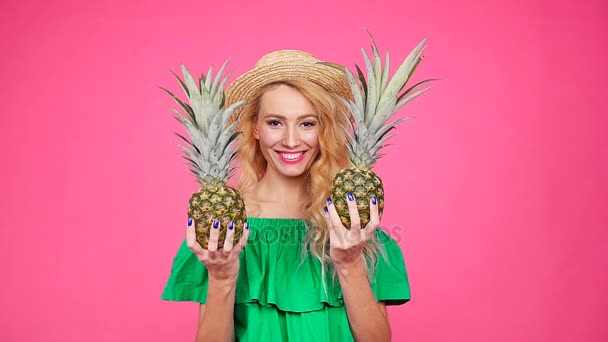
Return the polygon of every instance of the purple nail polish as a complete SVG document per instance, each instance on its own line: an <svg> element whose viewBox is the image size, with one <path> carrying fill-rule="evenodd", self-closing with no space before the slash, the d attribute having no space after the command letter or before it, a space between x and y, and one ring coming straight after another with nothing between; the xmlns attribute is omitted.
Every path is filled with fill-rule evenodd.
<svg viewBox="0 0 608 342"><path fill-rule="evenodd" d="M231 230L234 228L234 224L231 220L228 225L228 229Z"/></svg>
<svg viewBox="0 0 608 342"><path fill-rule="evenodd" d="M334 202L332 200L330 196L327 200L327 204L330 205Z"/></svg>
<svg viewBox="0 0 608 342"><path fill-rule="evenodd" d="M323 212L328 213L328 209L325 205L324 210L325 211Z"/></svg>
<svg viewBox="0 0 608 342"><path fill-rule="evenodd" d="M216 229L219 227L219 221L217 220L216 219L213 223L213 228Z"/></svg>
<svg viewBox="0 0 608 342"><path fill-rule="evenodd" d="M245 229L249 230L247 229L249 229L249 224L247 223L244 224Z"/></svg>
<svg viewBox="0 0 608 342"><path fill-rule="evenodd" d="M354 201L354 195L350 192L348 192L347 195L348 200L350 201Z"/></svg>
<svg viewBox="0 0 608 342"><path fill-rule="evenodd" d="M188 218L188 226L192 226L193 222L193 219L192 218Z"/></svg>
<svg viewBox="0 0 608 342"><path fill-rule="evenodd" d="M377 203L376 197L372 197L372 204L374 205L378 204Z"/></svg>

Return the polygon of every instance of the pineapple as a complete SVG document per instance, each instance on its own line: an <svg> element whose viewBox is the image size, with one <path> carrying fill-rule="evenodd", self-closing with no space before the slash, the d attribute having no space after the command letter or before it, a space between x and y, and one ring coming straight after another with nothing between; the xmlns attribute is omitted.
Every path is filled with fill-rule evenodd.
<svg viewBox="0 0 608 342"><path fill-rule="evenodd" d="M202 75L197 82L184 65L180 66L185 80L174 74L186 95L187 101L183 101L166 89L162 88L181 108L184 113L174 109L177 119L185 128L190 137L190 140L176 133L187 145L180 145L191 170L201 185L200 189L191 195L188 205L188 216L194 220L197 240L203 248L208 249L209 232L214 220L219 220L221 227L217 250L223 247L229 221L234 223L234 240L239 241L246 220L245 207L239 192L226 184L233 170L230 164L235 156L235 151L232 144L239 135L235 130L236 121L229 125L226 124L232 115L244 102L238 102L224 109L224 86L228 76L222 79L222 75L227 64L227 60L213 78L213 68L209 69L206 77Z"/></svg>
<svg viewBox="0 0 608 342"><path fill-rule="evenodd" d="M379 151L394 134L388 134L399 123L412 118L408 117L387 122L394 114L406 104L432 87L418 90L424 84L432 80L427 80L417 83L401 93L410 77L422 59L425 39L408 55L390 80L388 76L390 60L389 51L386 52L384 68L376 45L372 38L373 62L363 48L362 51L366 66L367 76L367 82L360 68L356 66L359 81L357 82L352 72L344 67L354 98L344 100L350 112L349 119L352 129L348 130L349 136L348 147L351 166L338 172L334 178L331 196L344 227L350 228L350 216L348 210L346 194L350 192L354 194L359 212L362 227L366 226L370 218L369 204L372 197L376 198L380 216L384 207L384 191L382 181L371 169L380 157Z"/></svg>

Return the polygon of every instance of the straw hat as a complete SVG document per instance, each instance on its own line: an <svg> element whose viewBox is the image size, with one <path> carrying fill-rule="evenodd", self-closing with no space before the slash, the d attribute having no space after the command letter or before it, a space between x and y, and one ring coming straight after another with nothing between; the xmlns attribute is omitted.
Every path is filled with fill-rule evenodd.
<svg viewBox="0 0 608 342"><path fill-rule="evenodd" d="M351 99L352 95L349 84L347 80L345 72L334 67L324 64L314 56L306 52L298 50L282 50L269 53L262 57L255 65L253 69L238 77L225 91L225 106L227 107L238 101L251 98L258 90L269 84L281 81L286 81L296 79L305 79L313 82L325 88L328 92L333 93L347 99Z"/></svg>

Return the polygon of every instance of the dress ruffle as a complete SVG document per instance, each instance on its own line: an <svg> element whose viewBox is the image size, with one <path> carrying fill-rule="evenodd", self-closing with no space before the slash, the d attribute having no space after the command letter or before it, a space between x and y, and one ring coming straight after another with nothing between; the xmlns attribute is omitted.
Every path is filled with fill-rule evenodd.
<svg viewBox="0 0 608 342"><path fill-rule="evenodd" d="M326 307L343 307L344 303L341 290L337 279L333 282L331 272L326 270L324 277L320 261L310 254L302 258L302 250L307 228L303 220L293 219L249 218L250 230L250 237L246 247L240 254L240 271L237 284L235 304L248 306L254 303L267 307L274 307L284 312L301 313L320 310ZM385 232L379 229L374 233L384 247L385 254L379 256L375 271L370 283L377 300L389 305L403 304L410 299L410 286L401 250L397 243ZM206 303L208 275L206 268L189 249L184 241L175 257L170 276L161 298L167 300Z"/></svg>

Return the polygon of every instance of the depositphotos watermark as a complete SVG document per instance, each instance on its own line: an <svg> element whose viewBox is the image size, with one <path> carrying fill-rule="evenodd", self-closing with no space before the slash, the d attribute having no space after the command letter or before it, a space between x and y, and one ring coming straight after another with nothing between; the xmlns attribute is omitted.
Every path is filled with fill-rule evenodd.
<svg viewBox="0 0 608 342"><path fill-rule="evenodd" d="M303 229L290 229L291 227L285 226L283 227L274 227L266 229L262 228L251 233L249 238L249 242L254 241L261 243L271 244L278 243L282 245L299 245L309 236L310 240L315 241L319 239L323 233L317 230L310 231ZM379 242L382 243L400 243L403 237L405 231L404 227L399 225L385 226L380 225L374 235ZM338 238L351 239L356 242L357 237L351 234L338 234ZM382 230L385 234L379 231Z"/></svg>

